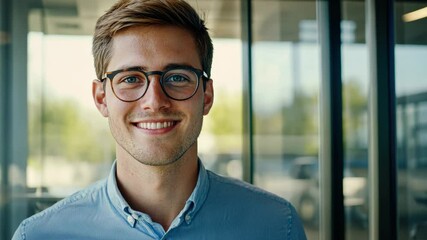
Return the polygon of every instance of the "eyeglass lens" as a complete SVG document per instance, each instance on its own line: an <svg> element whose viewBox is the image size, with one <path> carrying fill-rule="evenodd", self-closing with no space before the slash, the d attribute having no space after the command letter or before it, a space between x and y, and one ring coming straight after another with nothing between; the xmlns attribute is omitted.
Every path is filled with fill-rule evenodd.
<svg viewBox="0 0 427 240"><path fill-rule="evenodd" d="M160 81L163 90L169 98L179 100L183 100L192 97L197 89L198 85L198 75L193 71L186 69L173 69L162 73ZM118 98L124 101L134 101L142 97L145 93L149 85L148 75L155 75L148 73L148 74L135 70L133 71L126 71L118 73L112 80L113 91Z"/></svg>

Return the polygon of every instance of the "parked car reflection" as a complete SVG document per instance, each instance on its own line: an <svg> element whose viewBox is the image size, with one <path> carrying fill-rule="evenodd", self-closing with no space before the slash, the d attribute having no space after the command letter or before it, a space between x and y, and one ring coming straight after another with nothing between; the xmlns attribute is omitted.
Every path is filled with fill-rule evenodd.
<svg viewBox="0 0 427 240"><path fill-rule="evenodd" d="M319 162L317 157L297 157L291 165L289 179L286 179L287 190L285 194L296 207L302 219L307 225L318 226L319 222L320 191L319 188ZM343 185L344 203L347 213L347 215L352 217L351 221L355 221L360 224L365 225L367 224L368 214L366 205L367 203L367 197L366 178L355 176L349 171L347 169L344 173Z"/></svg>

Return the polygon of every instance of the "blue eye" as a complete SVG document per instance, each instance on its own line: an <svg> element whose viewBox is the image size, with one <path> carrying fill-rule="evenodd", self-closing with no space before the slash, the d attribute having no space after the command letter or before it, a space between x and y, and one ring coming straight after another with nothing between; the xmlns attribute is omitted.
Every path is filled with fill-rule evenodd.
<svg viewBox="0 0 427 240"><path fill-rule="evenodd" d="M139 78L135 76L131 76L124 78L122 81L122 82L130 84L136 83L140 82Z"/></svg>
<svg viewBox="0 0 427 240"><path fill-rule="evenodd" d="M125 72L122 74L113 79L117 79L118 80L114 80L114 85L123 90L126 89L134 89L142 87L144 87L147 83L145 76L140 73L136 72Z"/></svg>
<svg viewBox="0 0 427 240"><path fill-rule="evenodd" d="M165 82L175 83L179 83L188 81L188 78L184 77L186 76L180 75L175 74L170 76L165 79Z"/></svg>

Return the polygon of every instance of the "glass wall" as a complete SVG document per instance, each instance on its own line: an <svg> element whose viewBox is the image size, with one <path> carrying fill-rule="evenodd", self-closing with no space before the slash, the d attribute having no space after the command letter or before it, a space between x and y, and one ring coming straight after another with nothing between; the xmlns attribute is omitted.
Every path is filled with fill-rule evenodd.
<svg viewBox="0 0 427 240"><path fill-rule="evenodd" d="M404 1L395 3L395 20L396 42L395 48L396 64L396 93L397 131L397 147L396 152L398 164L398 206L400 239L427 239L427 115L427 70L426 66L427 52L427 1Z"/></svg>
<svg viewBox="0 0 427 240"><path fill-rule="evenodd" d="M207 1L194 0L189 2L200 12L205 14L207 25L210 31L214 46L214 57L212 69L212 76L215 94L215 98L213 106L209 114L205 118L204 124L200 138L199 151L201 159L207 168L220 174L235 178L242 179L243 175L242 165L243 123L242 116L242 101L243 97L242 92L243 77L242 62L241 19L241 0Z"/></svg>
<svg viewBox="0 0 427 240"><path fill-rule="evenodd" d="M319 50L315 1L266 1L256 0L252 2L253 14L253 42L252 46L253 56L253 88L254 170L254 183L291 201L299 213L305 225L309 239L318 239L319 217L318 153L319 149L318 140L319 136L318 125L318 102L320 75Z"/></svg>
<svg viewBox="0 0 427 240"><path fill-rule="evenodd" d="M368 126L368 102L369 82L368 49L365 36L366 28L365 1L342 1L342 8L341 36L342 66L343 123L344 140L344 179L343 184L345 211L346 227L346 239L368 239L369 206L368 199L368 141L369 137Z"/></svg>
<svg viewBox="0 0 427 240"><path fill-rule="evenodd" d="M49 6L44 5L39 8L34 8L29 11L28 53L28 127L29 131L28 136L29 152L26 170L28 193L34 201L30 203L32 211L38 211L69 194L105 176L114 158L114 145L109 133L107 122L103 119L94 106L91 93L91 83L95 76L91 53L91 37L78 28L79 21L75 23L77 27L69 29L58 27L60 9L49 10ZM95 22L89 22L93 29Z"/></svg>

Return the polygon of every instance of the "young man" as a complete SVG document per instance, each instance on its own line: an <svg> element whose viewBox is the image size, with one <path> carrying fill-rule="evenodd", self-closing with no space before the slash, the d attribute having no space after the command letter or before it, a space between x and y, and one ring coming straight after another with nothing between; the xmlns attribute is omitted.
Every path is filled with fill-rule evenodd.
<svg viewBox="0 0 427 240"><path fill-rule="evenodd" d="M205 169L197 155L197 139L202 128L203 116L209 113L214 97L212 81L209 77L211 68L213 47L204 23L191 6L181 0L131 0L118 2L98 20L93 41L93 53L98 80L93 81L93 98L100 113L108 119L111 132L116 142L116 160L108 178L63 200L46 210L23 221L12 239L305 239L303 228L295 210L287 201L243 182L221 177Z"/></svg>

